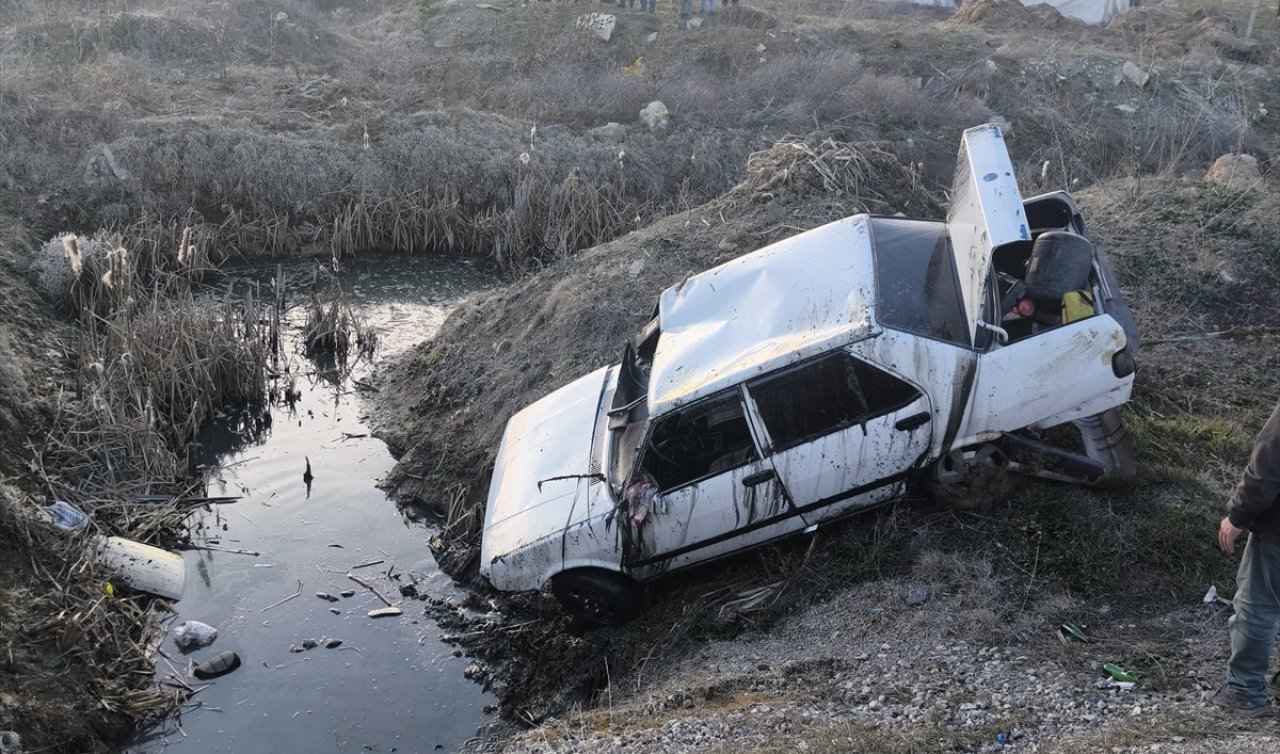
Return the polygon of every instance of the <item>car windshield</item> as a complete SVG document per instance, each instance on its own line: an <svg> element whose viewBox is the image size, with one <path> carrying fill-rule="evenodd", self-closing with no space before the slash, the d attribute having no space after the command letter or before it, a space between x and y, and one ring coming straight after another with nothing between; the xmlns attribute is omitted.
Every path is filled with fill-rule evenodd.
<svg viewBox="0 0 1280 754"><path fill-rule="evenodd" d="M621 494L621 488L633 470L640 443L643 439L648 419L647 393L650 370L660 335L657 313L637 335L626 343L617 383L609 408L607 425L609 433L607 466L606 471L609 486L616 496Z"/></svg>

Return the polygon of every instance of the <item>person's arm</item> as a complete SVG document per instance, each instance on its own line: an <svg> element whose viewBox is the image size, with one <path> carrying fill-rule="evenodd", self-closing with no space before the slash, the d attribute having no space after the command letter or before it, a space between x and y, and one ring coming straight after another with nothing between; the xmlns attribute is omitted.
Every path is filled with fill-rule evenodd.
<svg viewBox="0 0 1280 754"><path fill-rule="evenodd" d="M1256 441L1251 459L1228 505L1228 517L1233 527L1246 530L1261 515L1275 507L1280 499L1280 403L1263 427Z"/></svg>

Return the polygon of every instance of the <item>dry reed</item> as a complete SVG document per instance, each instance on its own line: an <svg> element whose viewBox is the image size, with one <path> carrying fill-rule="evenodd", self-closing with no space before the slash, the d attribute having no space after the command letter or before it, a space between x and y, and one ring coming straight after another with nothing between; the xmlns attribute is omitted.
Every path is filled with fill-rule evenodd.
<svg viewBox="0 0 1280 754"><path fill-rule="evenodd" d="M140 541L171 542L194 507L210 503L191 480L187 450L202 424L219 408L239 404L263 405L270 334L266 309L250 291L246 294L202 292L196 284L209 265L191 231L181 232L177 254L166 259L152 253L132 254L111 237L56 239L46 246L41 277L47 292L57 294L79 315L77 388L59 396L49 432L31 447L33 465L50 499L68 500L89 514L94 532L122 535ZM82 536L58 540L66 567L61 574L46 574L51 585L41 599L49 618L26 629L35 640L54 640L60 651L78 654L89 671L96 693L108 710L142 721L157 719L177 709L193 690L177 677L164 685L146 688L154 670L153 649L157 631L147 598L104 595L102 578Z"/></svg>

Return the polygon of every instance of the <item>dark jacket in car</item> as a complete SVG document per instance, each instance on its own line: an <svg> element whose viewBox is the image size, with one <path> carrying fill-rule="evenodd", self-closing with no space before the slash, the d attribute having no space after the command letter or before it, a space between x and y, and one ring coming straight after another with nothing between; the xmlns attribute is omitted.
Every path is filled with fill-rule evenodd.
<svg viewBox="0 0 1280 754"><path fill-rule="evenodd" d="M1280 543L1280 403L1263 427L1256 441L1251 459L1228 505L1228 515L1232 524L1240 528L1246 528L1267 542Z"/></svg>

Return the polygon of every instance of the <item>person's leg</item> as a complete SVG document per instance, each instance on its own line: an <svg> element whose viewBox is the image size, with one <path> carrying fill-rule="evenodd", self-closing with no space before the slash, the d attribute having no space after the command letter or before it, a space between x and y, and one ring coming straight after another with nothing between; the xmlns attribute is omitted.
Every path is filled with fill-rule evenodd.
<svg viewBox="0 0 1280 754"><path fill-rule="evenodd" d="M1236 697L1249 705L1265 705L1268 663L1274 648L1277 633L1280 629L1280 595L1276 592L1280 583L1280 544L1262 542L1256 535L1249 535L1237 576L1237 590L1234 602L1235 613L1228 623L1231 642L1231 656L1228 663L1227 686Z"/></svg>

